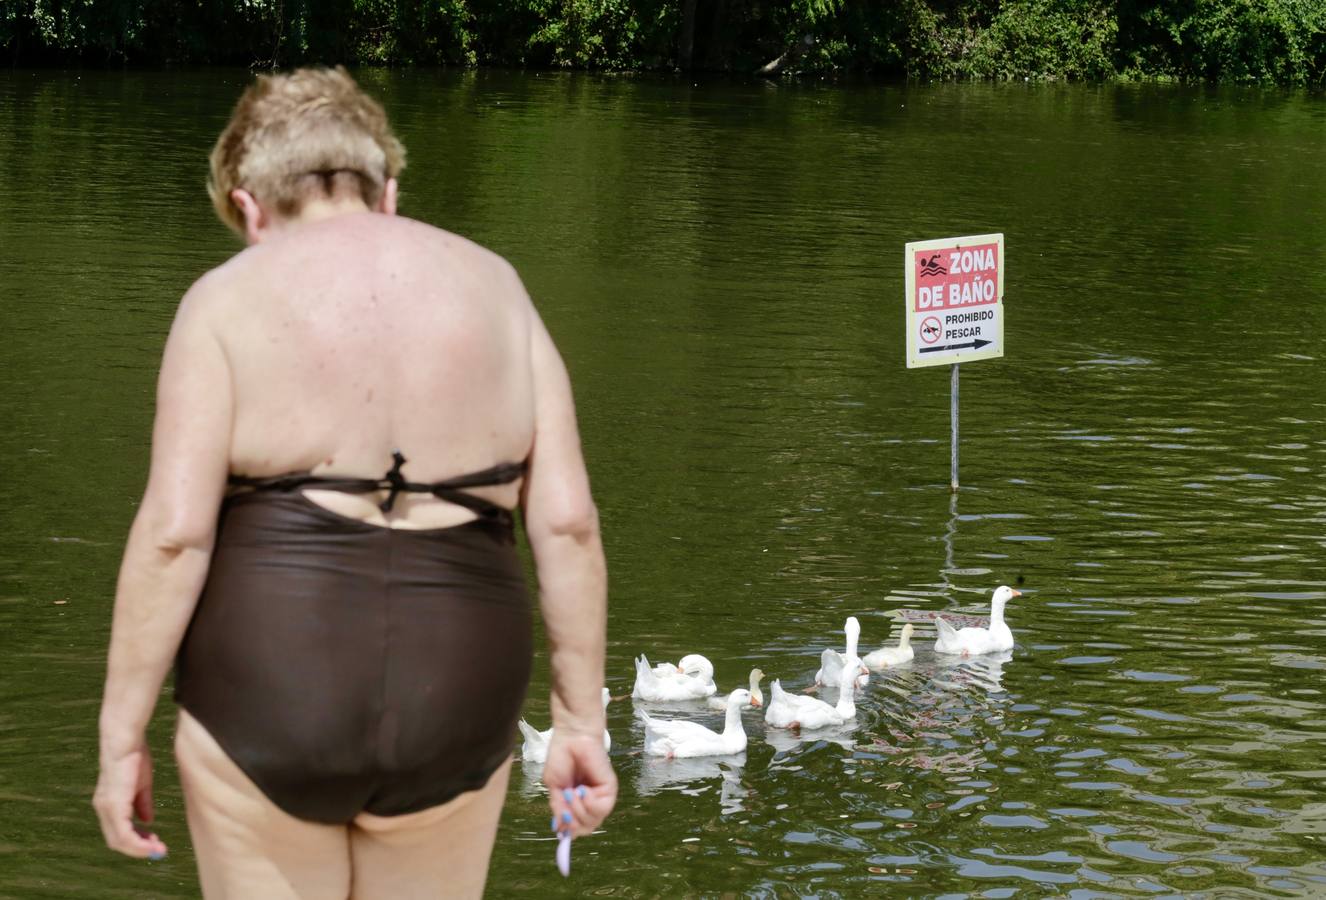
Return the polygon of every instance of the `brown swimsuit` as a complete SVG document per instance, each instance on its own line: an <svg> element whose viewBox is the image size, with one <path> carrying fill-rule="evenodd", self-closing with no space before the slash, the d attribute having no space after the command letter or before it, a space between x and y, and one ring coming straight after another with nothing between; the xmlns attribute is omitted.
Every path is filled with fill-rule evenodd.
<svg viewBox="0 0 1326 900"><path fill-rule="evenodd" d="M463 488L508 483L522 476L524 465L508 464L431 485L407 482L399 471L405 460L398 451L394 468L382 480L335 478L296 474L263 480L232 475L230 483L251 489L225 499L208 578L177 658L175 699L207 729L239 767L278 807L304 820L346 823L363 810L381 817L416 812L481 787L510 754L532 662L531 610L510 511L465 492ZM382 508L389 511L400 491L425 492L473 510L478 518L455 526L420 530L387 528L339 515L304 497L304 487L362 493L388 489Z"/></svg>

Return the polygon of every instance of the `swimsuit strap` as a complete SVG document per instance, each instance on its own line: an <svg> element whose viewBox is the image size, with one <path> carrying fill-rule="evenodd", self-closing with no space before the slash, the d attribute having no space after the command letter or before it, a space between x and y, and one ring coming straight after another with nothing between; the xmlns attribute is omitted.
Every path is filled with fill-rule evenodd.
<svg viewBox="0 0 1326 900"><path fill-rule="evenodd" d="M463 488L507 484L523 477L526 463L501 463L483 470L432 483L417 483L406 480L400 470L407 460L398 449L392 453L393 467L380 479L372 479L314 475L307 473L298 473L262 478L231 474L228 479L229 484L252 489L288 492L308 487L352 493L365 493L387 489L389 495L378 507L384 512L391 511L399 492L430 493L443 500L466 508L486 518L510 519L511 511L484 499L465 492Z"/></svg>

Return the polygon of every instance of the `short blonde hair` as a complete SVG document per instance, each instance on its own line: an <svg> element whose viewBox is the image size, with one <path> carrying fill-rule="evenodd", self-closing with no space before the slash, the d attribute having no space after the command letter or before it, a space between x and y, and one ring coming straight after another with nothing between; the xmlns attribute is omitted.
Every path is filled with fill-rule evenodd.
<svg viewBox="0 0 1326 900"><path fill-rule="evenodd" d="M391 130L382 106L363 92L342 66L334 69L306 68L282 75L261 75L243 94L211 154L208 191L217 214L228 227L243 235L244 217L229 196L234 189L243 188L284 216L295 215L314 189L329 195L348 181L356 186L365 203L372 207L379 201L387 179L395 178L404 167L405 150Z"/></svg>

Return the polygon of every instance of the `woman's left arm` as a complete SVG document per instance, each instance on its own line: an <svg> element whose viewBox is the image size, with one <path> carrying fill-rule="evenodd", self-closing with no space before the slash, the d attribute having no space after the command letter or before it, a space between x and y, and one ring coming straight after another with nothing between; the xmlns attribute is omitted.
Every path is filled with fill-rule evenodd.
<svg viewBox="0 0 1326 900"><path fill-rule="evenodd" d="M229 469L233 400L231 377L224 351L209 322L209 300L200 282L184 297L166 345L159 379L149 482L129 535L117 585L104 695L100 716L100 774L93 800L108 847L132 857L161 858L167 846L155 835L135 830L133 817L152 822L151 765L144 736L162 686L190 620L209 567L217 519Z"/></svg>

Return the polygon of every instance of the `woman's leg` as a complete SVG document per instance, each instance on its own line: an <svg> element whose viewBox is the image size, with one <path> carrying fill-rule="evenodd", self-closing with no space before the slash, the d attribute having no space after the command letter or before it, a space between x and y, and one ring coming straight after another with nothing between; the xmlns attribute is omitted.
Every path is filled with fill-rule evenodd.
<svg viewBox="0 0 1326 900"><path fill-rule="evenodd" d="M298 819L280 809L241 771L197 720L181 709L176 735L175 751L186 802L188 824L195 851L203 893L207 900L346 900L350 890L349 830L344 826L317 824Z"/></svg>
<svg viewBox="0 0 1326 900"><path fill-rule="evenodd" d="M412 900L426 898L480 898L483 894L490 858L511 769L510 758L491 777L483 788L463 794L447 803L412 814L388 817L359 814L349 831L353 872L352 900Z"/></svg>

